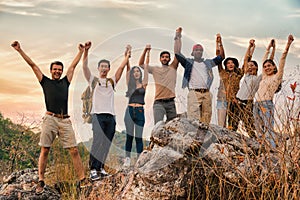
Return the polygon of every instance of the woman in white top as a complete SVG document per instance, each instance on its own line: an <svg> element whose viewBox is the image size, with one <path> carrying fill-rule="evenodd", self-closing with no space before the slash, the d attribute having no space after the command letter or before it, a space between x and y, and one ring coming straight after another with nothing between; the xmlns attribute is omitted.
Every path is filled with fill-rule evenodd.
<svg viewBox="0 0 300 200"><path fill-rule="evenodd" d="M262 80L260 82L258 90L255 95L255 99L256 101L254 105L253 112L255 121L255 125L258 136L264 136L269 143L270 143L271 147L277 147L275 142L276 136L273 130L274 120L274 109L273 98L275 93L282 81L284 68L285 63L289 48L294 39L292 35L289 34L287 44L283 53L280 60L278 70L276 65L272 59L268 59L264 61L263 66Z"/></svg>
<svg viewBox="0 0 300 200"><path fill-rule="evenodd" d="M255 47L255 40L251 39L245 55L244 58L245 73L241 83L241 87L237 93L236 97L238 104L238 110L239 108L238 116L239 114L238 120L243 122L244 127L250 137L254 137L255 135L254 131L255 129L254 125L253 110L253 102L254 96L258 88L259 83L261 79L261 76L257 76L258 66L257 62L255 60L251 60Z"/></svg>

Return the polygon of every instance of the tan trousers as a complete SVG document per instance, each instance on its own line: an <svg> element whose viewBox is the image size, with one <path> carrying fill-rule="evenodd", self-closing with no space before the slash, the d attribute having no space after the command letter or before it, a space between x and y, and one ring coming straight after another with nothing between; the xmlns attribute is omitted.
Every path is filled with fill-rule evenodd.
<svg viewBox="0 0 300 200"><path fill-rule="evenodd" d="M188 118L198 119L202 122L209 124L211 120L212 112L212 105L211 107L212 101L212 96L210 92L207 92L203 93L190 90L188 94L187 105L188 106L187 111Z"/></svg>

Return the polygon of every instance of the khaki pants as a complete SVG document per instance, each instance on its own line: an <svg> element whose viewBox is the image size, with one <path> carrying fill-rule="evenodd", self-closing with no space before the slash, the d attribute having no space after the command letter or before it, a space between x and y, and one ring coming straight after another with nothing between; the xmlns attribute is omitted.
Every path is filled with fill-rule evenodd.
<svg viewBox="0 0 300 200"><path fill-rule="evenodd" d="M188 94L187 105L188 106L187 111L188 118L198 119L202 122L209 124L211 120L212 113L212 109L211 105L212 101L212 96L210 92L207 92L203 93L190 90Z"/></svg>

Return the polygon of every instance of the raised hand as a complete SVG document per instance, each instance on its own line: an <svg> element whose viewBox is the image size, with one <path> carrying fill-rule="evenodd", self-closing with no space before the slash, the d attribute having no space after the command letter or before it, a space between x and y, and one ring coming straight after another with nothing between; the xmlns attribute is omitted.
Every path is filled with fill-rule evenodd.
<svg viewBox="0 0 300 200"><path fill-rule="evenodd" d="M125 56L129 56L130 59L131 55L131 52L132 46L128 44L126 47L125 54Z"/></svg>
<svg viewBox="0 0 300 200"><path fill-rule="evenodd" d="M20 43L18 41L14 41L11 45L15 50L19 51L21 48Z"/></svg>
<svg viewBox="0 0 300 200"><path fill-rule="evenodd" d="M85 47L84 45L80 43L78 46L79 51L83 52Z"/></svg>
<svg viewBox="0 0 300 200"><path fill-rule="evenodd" d="M216 41L217 43L221 43L222 41L221 35L222 34L218 33L216 35Z"/></svg>
<svg viewBox="0 0 300 200"><path fill-rule="evenodd" d="M178 27L176 30L176 32L181 33L182 33L182 27Z"/></svg>
<svg viewBox="0 0 300 200"><path fill-rule="evenodd" d="M86 42L84 46L85 50L89 50L92 44L91 41L87 41L89 42Z"/></svg>
<svg viewBox="0 0 300 200"><path fill-rule="evenodd" d="M151 49L151 45L149 44L147 44L145 48L146 51L150 51Z"/></svg>
<svg viewBox="0 0 300 200"><path fill-rule="evenodd" d="M292 36L291 33L288 37L288 43L291 44L294 40L293 34Z"/></svg>
<svg viewBox="0 0 300 200"><path fill-rule="evenodd" d="M253 39L252 38L249 42L250 47L256 46L255 45L255 40Z"/></svg>
<svg viewBox="0 0 300 200"><path fill-rule="evenodd" d="M182 28L183 27L179 27L176 29L175 35L175 39L178 38L176 39L181 38Z"/></svg>

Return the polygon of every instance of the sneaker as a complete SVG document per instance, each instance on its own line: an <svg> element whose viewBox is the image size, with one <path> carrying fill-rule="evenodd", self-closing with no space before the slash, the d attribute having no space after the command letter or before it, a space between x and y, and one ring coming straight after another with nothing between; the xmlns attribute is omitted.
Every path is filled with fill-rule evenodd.
<svg viewBox="0 0 300 200"><path fill-rule="evenodd" d="M90 179L93 181L99 180L100 178L98 175L96 170L94 169L90 171Z"/></svg>
<svg viewBox="0 0 300 200"><path fill-rule="evenodd" d="M36 188L36 194L40 194L43 193L45 185L45 182L43 180L39 180L41 181L38 181Z"/></svg>
<svg viewBox="0 0 300 200"><path fill-rule="evenodd" d="M129 168L131 164L131 160L130 157L126 157L124 160L123 168L124 167L125 168Z"/></svg>
<svg viewBox="0 0 300 200"><path fill-rule="evenodd" d="M100 170L100 174L102 177L109 176L109 175L103 168Z"/></svg>

